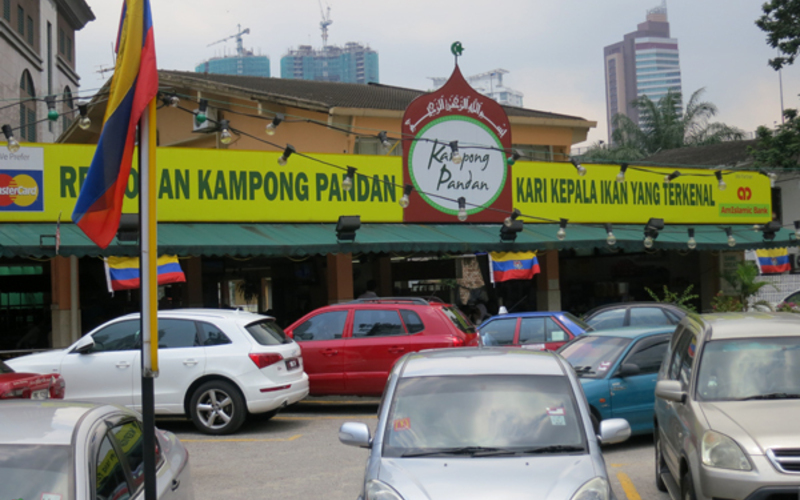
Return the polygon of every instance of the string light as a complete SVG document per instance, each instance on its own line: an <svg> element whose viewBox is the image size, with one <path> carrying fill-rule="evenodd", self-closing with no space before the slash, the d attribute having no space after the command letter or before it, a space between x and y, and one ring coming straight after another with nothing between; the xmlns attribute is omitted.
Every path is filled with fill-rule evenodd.
<svg viewBox="0 0 800 500"><path fill-rule="evenodd" d="M617 175L616 178L616 182L618 183L622 183L626 180L625 179L626 172L628 168L628 164L623 162L620 166L620 171Z"/></svg>
<svg viewBox="0 0 800 500"><path fill-rule="evenodd" d="M718 188L720 191L724 191L726 189L727 185L723 179L723 175L722 171L716 171L714 174L716 177L718 181Z"/></svg>
<svg viewBox="0 0 800 500"><path fill-rule="evenodd" d="M614 246L617 242L617 240L612 230L612 224L608 223L606 224L605 225L605 229L607 233L607 236L606 241L609 246Z"/></svg>
<svg viewBox="0 0 800 500"><path fill-rule="evenodd" d="M221 130L220 137L220 143L227 145L232 142L232 136L229 129L230 127L229 120L225 119L221 119L219 125Z"/></svg>
<svg viewBox="0 0 800 500"><path fill-rule="evenodd" d="M690 250L694 250L697 246L697 242L695 238L695 229L693 228L688 228L688 233L689 239L688 237L687 245Z"/></svg>
<svg viewBox="0 0 800 500"><path fill-rule="evenodd" d="M451 157L451 161L455 164L461 164L462 160L462 156L459 152L458 141L453 141L449 144L452 152Z"/></svg>
<svg viewBox="0 0 800 500"><path fill-rule="evenodd" d="M282 114L278 113L269 124L267 124L265 131L268 136L274 136L276 132L276 128L280 125L283 120L284 122L285 116Z"/></svg>
<svg viewBox="0 0 800 500"><path fill-rule="evenodd" d="M85 104L80 104L77 106L79 111L80 117L78 122L78 126L83 130L88 130L91 126L91 120L88 115L88 106Z"/></svg>
<svg viewBox="0 0 800 500"><path fill-rule="evenodd" d="M644 230L645 237L643 241L645 248L650 249L653 247L655 240L658 236L660 230L663 230L664 226L664 220L659 218L650 218L647 223Z"/></svg>
<svg viewBox="0 0 800 500"><path fill-rule="evenodd" d="M672 182L672 181L677 178L682 174L677 170L672 173L664 177L664 182L668 184Z"/></svg>
<svg viewBox="0 0 800 500"><path fill-rule="evenodd" d="M386 131L382 131L377 134L379 140L384 148L389 149L392 145L388 138L387 133Z"/></svg>
<svg viewBox="0 0 800 500"><path fill-rule="evenodd" d="M200 99L199 104L199 108L195 114L195 119L198 124L202 124L206 122L207 118L207 114L208 102L206 99Z"/></svg>
<svg viewBox="0 0 800 500"><path fill-rule="evenodd" d="M795 232L795 236L796 240L800 240L800 220L796 221L794 221Z"/></svg>
<svg viewBox="0 0 800 500"><path fill-rule="evenodd" d="M521 211L515 208L514 208L513 212L507 217L506 217L504 221L504 225L507 227L511 227L512 226L514 221L521 215Z"/></svg>
<svg viewBox="0 0 800 500"><path fill-rule="evenodd" d="M734 247L736 244L736 240L734 236L733 237L732 227L728 227L724 228L724 229L727 236L727 243L729 247Z"/></svg>
<svg viewBox="0 0 800 500"><path fill-rule="evenodd" d="M353 182L356 171L356 167L347 166L347 172L343 181L342 182L342 188L347 191L351 191L353 187L354 182Z"/></svg>
<svg viewBox="0 0 800 500"><path fill-rule="evenodd" d="M400 206L404 209L408 207L410 203L410 195L413 189L413 186L407 183L404 187L404 193L399 202Z"/></svg>
<svg viewBox="0 0 800 500"><path fill-rule="evenodd" d="M175 108L179 106L180 102L180 98L176 94L172 93L173 94L167 94L162 97L162 102L167 106Z"/></svg>
<svg viewBox="0 0 800 500"><path fill-rule="evenodd" d="M770 180L770 184L773 189L776 185L776 182L778 177L777 174L771 172L767 174L767 175Z"/></svg>
<svg viewBox="0 0 800 500"><path fill-rule="evenodd" d="M54 96L46 96L45 99L47 105L48 111L47 118L52 122L57 121L59 117L59 113L55 108L56 104Z"/></svg>
<svg viewBox="0 0 800 500"><path fill-rule="evenodd" d="M513 166L522 156L518 151L514 150L513 151L511 156L507 158L507 162L508 166Z"/></svg>
<svg viewBox="0 0 800 500"><path fill-rule="evenodd" d="M576 159L575 158L571 158L570 160L573 165L576 169L579 176L585 176L587 171L585 167Z"/></svg>
<svg viewBox="0 0 800 500"><path fill-rule="evenodd" d="M278 162L279 165L283 166L287 165L288 159L296 150L295 149L292 145L288 144L287 145L281 157L279 157Z"/></svg>
<svg viewBox="0 0 800 500"><path fill-rule="evenodd" d="M559 224L560 226L556 234L557 239L561 241L563 241L566 237L566 231L565 229L567 225L568 221L568 219L561 218Z"/></svg>
<svg viewBox="0 0 800 500"><path fill-rule="evenodd" d="M458 197L458 207L459 207L457 216L459 221L463 222L467 220L466 200L465 197Z"/></svg>
<svg viewBox="0 0 800 500"><path fill-rule="evenodd" d="M18 152L21 146L14 137L12 129L10 125L2 125L2 131L7 141L7 146L8 150L12 153Z"/></svg>

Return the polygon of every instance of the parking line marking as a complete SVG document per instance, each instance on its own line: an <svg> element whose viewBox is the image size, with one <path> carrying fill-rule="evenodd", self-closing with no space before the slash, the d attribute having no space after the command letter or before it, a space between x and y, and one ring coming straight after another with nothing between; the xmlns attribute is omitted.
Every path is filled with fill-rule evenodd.
<svg viewBox="0 0 800 500"><path fill-rule="evenodd" d="M353 415L344 415L340 416L281 416L275 417L271 420L284 420L282 421L290 420L340 420L345 419L350 420L373 419L377 419L377 416Z"/></svg>
<svg viewBox="0 0 800 500"><path fill-rule="evenodd" d="M617 468L626 466L629 464L610 464L611 467Z"/></svg>
<svg viewBox="0 0 800 500"><path fill-rule="evenodd" d="M180 439L181 442L206 443L209 442L288 442L296 440L302 436L301 433L287 438L267 438L263 439L239 438L215 439Z"/></svg>
<svg viewBox="0 0 800 500"><path fill-rule="evenodd" d="M621 472L617 474L618 481L619 480L621 485L628 500L642 500L628 475Z"/></svg>

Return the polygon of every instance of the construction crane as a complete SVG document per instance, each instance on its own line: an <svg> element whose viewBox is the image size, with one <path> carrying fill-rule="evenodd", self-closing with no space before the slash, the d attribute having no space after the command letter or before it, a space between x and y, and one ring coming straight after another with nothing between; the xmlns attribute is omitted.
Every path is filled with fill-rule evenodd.
<svg viewBox="0 0 800 500"><path fill-rule="evenodd" d="M320 27L322 32L323 47L327 46L328 34L328 28L333 22L330 17L330 6L326 4L327 10L327 14L322 5L321 0L318 0L321 12L322 20L320 23Z"/></svg>
<svg viewBox="0 0 800 500"><path fill-rule="evenodd" d="M207 45L209 47L235 38L237 43L237 55L240 57L247 55L243 47L242 35L249 34L250 32L249 28L241 29L241 25L237 25L238 33L234 35L229 36L223 39L219 40Z"/></svg>

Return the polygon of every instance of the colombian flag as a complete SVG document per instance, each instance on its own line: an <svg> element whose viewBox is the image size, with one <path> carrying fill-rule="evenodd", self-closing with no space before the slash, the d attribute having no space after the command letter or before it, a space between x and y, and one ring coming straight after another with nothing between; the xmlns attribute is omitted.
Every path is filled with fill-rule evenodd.
<svg viewBox="0 0 800 500"><path fill-rule="evenodd" d="M105 266L108 289L110 293L121 290L136 289L140 287L139 257L107 257L105 260ZM177 256L162 256L157 259L157 281L158 285L173 283L185 282L186 279L178 260Z"/></svg>
<svg viewBox="0 0 800 500"><path fill-rule="evenodd" d="M118 230L124 196L131 167L136 126L149 103L156 97L158 90L158 80L152 20L149 0L124 0L116 47L117 56L114 74L112 78L103 127L95 154L72 215L72 219L92 241L102 248L107 248Z"/></svg>
<svg viewBox="0 0 800 500"><path fill-rule="evenodd" d="M489 252L492 271L493 282L498 282L517 279L532 279L534 275L539 273L540 269L536 252Z"/></svg>
<svg viewBox="0 0 800 500"><path fill-rule="evenodd" d="M774 249L761 249L756 251L758 266L761 274L776 274L791 271L791 264L788 253L788 248L778 248Z"/></svg>

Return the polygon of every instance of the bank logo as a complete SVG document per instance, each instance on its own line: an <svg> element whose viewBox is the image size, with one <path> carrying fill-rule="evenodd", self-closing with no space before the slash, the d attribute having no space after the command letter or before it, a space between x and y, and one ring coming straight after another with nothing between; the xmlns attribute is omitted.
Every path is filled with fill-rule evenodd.
<svg viewBox="0 0 800 500"><path fill-rule="evenodd" d="M752 192L750 188L748 187L740 187L737 192L737 195L740 200L745 201L750 200L752 197Z"/></svg>

